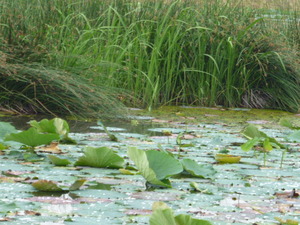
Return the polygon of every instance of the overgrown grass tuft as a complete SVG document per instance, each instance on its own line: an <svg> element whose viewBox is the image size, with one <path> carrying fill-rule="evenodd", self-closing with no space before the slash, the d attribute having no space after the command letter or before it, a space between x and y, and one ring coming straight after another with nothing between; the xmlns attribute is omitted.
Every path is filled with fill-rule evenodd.
<svg viewBox="0 0 300 225"><path fill-rule="evenodd" d="M85 79L76 74L43 66L37 63L11 62L2 51L0 59L0 110L8 111L16 113L29 114L43 113L47 114L51 114L55 116L60 115L72 115L78 118L114 118L126 115L125 107L117 100L118 96L118 92L114 89L110 88L92 85Z"/></svg>
<svg viewBox="0 0 300 225"><path fill-rule="evenodd" d="M47 67L69 72L62 74L74 74L90 81L96 85L127 90L132 97L122 98L127 104L151 108L164 104L188 104L208 106L221 105L228 107L274 108L292 111L298 111L300 97L299 46L300 40L297 31L299 27L299 12L293 8L286 12L286 8L275 10L275 21L271 10L266 16L266 11L231 1L161 1L133 1L127 0L115 1L101 0L58 1L19 0L13 1L4 0L0 10L0 23L5 25L0 27L1 37L6 47L12 46L26 62L37 62ZM38 54L27 54L30 50ZM64 81L53 85L63 85ZM77 97L88 98L82 94Z"/></svg>

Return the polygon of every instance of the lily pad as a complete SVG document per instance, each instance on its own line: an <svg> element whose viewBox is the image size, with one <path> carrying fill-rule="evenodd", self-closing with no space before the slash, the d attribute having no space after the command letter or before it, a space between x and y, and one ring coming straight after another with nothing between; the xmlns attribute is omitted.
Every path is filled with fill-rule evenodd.
<svg viewBox="0 0 300 225"><path fill-rule="evenodd" d="M51 163L52 163L56 166L66 166L72 163L67 159L63 159L58 157L54 155L48 155L47 157L50 159Z"/></svg>
<svg viewBox="0 0 300 225"><path fill-rule="evenodd" d="M195 161L191 159L183 159L181 162L185 171L186 171L192 175L197 177L204 178L212 178L216 172L212 166L210 165L200 165Z"/></svg>
<svg viewBox="0 0 300 225"><path fill-rule="evenodd" d="M242 133L246 138L251 139L257 138L260 139L264 139L268 138L270 142L274 143L275 144L279 147L281 148L285 148L285 146L284 146L280 143L274 138L268 136L268 135L261 131L255 126L251 124L246 127Z"/></svg>
<svg viewBox="0 0 300 225"><path fill-rule="evenodd" d="M150 168L154 171L157 176L158 179L161 180L182 172L183 168L180 162L176 159L166 152L164 152L153 150L147 150L146 153Z"/></svg>
<svg viewBox="0 0 300 225"><path fill-rule="evenodd" d="M32 127L25 131L23 131L19 133L13 133L5 137L7 138L3 139L6 141L13 141L21 143L29 146L34 147L41 145L49 144L51 142L55 140L59 140L59 135L57 134L44 134L40 133L36 130L37 129Z"/></svg>
<svg viewBox="0 0 300 225"><path fill-rule="evenodd" d="M68 123L64 120L60 118L55 118L51 120L45 119L44 119L39 122L38 122L35 120L30 121L29 124L33 127L34 127L39 131L37 132L46 133L55 133L63 136L68 134L70 130L69 127Z"/></svg>
<svg viewBox="0 0 300 225"><path fill-rule="evenodd" d="M38 181L37 181L33 183L32 184L33 187L40 191L51 192L61 192L64 190L58 186L55 182L47 180L40 180Z"/></svg>
<svg viewBox="0 0 300 225"><path fill-rule="evenodd" d="M110 148L104 147L95 148L91 147L86 147L84 150L84 156L80 157L75 163L75 166L86 166L102 168L122 168L124 164L124 159L112 151Z"/></svg>
<svg viewBox="0 0 300 225"><path fill-rule="evenodd" d="M237 156L225 154L216 154L215 158L216 160L217 161L221 163L238 163L240 161L241 157L242 156Z"/></svg>
<svg viewBox="0 0 300 225"><path fill-rule="evenodd" d="M70 130L68 123L64 120L60 118L55 118L51 120L45 119L44 119L39 122L38 122L35 120L30 121L29 124L33 127L34 127L41 133L47 133L58 134L60 137L60 139L63 143L68 144L76 144L76 141L68 137Z"/></svg>
<svg viewBox="0 0 300 225"><path fill-rule="evenodd" d="M130 158L135 164L137 168L141 173L144 178L150 183L156 185L167 187L171 187L170 181L166 178L181 172L183 168L179 162L175 158L168 154L164 152L160 152L151 150L149 151L145 151L138 149L134 147L130 147L128 150L128 154Z"/></svg>
<svg viewBox="0 0 300 225"><path fill-rule="evenodd" d="M160 225L164 224L173 225L212 225L212 223L206 220L201 220L193 218L189 215L181 214L176 216L175 217L172 209L168 207L168 205L162 202L155 202L153 205L153 213L150 218L150 225Z"/></svg>

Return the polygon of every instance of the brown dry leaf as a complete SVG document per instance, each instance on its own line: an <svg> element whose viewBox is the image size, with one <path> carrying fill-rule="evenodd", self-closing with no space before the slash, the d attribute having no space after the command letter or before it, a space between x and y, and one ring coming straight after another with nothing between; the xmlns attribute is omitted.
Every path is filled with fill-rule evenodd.
<svg viewBox="0 0 300 225"><path fill-rule="evenodd" d="M2 174L8 176L18 176L20 175L33 173L33 171L18 171L6 170L8 171L3 171Z"/></svg>
<svg viewBox="0 0 300 225"><path fill-rule="evenodd" d="M60 148L58 146L59 143L57 142L52 142L52 143L46 146L36 148L36 150L44 152L49 152L58 154L62 153Z"/></svg>
<svg viewBox="0 0 300 225"><path fill-rule="evenodd" d="M3 182L8 183L12 183L24 181L29 178L14 177L8 177L0 176L0 183Z"/></svg>
<svg viewBox="0 0 300 225"><path fill-rule="evenodd" d="M40 216L41 214L41 213L34 211L29 210L25 210L24 213L27 215Z"/></svg>
<svg viewBox="0 0 300 225"><path fill-rule="evenodd" d="M8 217L2 217L1 219L0 217L0 222L12 221L12 219Z"/></svg>
<svg viewBox="0 0 300 225"><path fill-rule="evenodd" d="M276 192L274 195L279 198L297 198L299 197L299 193L300 191L298 190L293 189L292 191L282 192Z"/></svg>

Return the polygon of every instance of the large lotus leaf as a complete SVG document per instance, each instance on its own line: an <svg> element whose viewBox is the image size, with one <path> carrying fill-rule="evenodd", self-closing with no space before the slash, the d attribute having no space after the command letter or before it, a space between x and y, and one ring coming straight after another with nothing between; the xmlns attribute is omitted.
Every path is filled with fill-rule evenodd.
<svg viewBox="0 0 300 225"><path fill-rule="evenodd" d="M163 225L161 224L170 225L176 225L175 219L173 213L174 212L170 209L162 209L164 210L159 209L154 211L150 218L150 225Z"/></svg>
<svg viewBox="0 0 300 225"><path fill-rule="evenodd" d="M257 127L251 124L246 127L242 133L246 138L251 139L255 138L263 139L268 138L270 142L274 143L281 148L285 148L284 145L280 144L277 140L273 138L268 136L268 135L261 131L259 131Z"/></svg>
<svg viewBox="0 0 300 225"><path fill-rule="evenodd" d="M168 205L162 202L154 202L152 208L153 212L150 218L150 225L178 225L212 225L212 223L206 220L201 220L192 218L190 215L181 214L176 216L174 216L173 210L167 206Z"/></svg>
<svg viewBox="0 0 300 225"><path fill-rule="evenodd" d="M147 155L145 151L138 149L135 147L129 147L128 151L128 155L130 159L134 162L137 168L141 173L144 178L150 183L156 185L158 185L166 187L171 187L168 180L167 179L163 180L160 180L158 179L156 174L152 168L150 168L150 167Z"/></svg>
<svg viewBox="0 0 300 225"><path fill-rule="evenodd" d="M182 172L183 168L180 162L176 159L167 153L165 152L153 150L148 150L150 151L146 151L147 158L149 163L149 167L154 171L157 177L157 179L162 180L171 176Z"/></svg>
<svg viewBox="0 0 300 225"><path fill-rule="evenodd" d="M68 123L64 120L60 118L55 118L51 120L45 119L44 119L39 122L38 122L35 120L33 120L29 122L31 126L36 128L39 132L44 133L56 133L62 136L66 136L69 132L69 127Z"/></svg>
<svg viewBox="0 0 300 225"><path fill-rule="evenodd" d="M124 159L112 151L110 148L104 147L95 148L91 147L86 147L84 150L84 156L80 157L75 163L75 166L86 166L102 168L122 168L124 163Z"/></svg>
<svg viewBox="0 0 300 225"><path fill-rule="evenodd" d="M191 159L184 159L181 161L183 166L184 170L188 172L194 176L204 178L212 178L216 172L212 166L210 165L200 165L195 161Z"/></svg>
<svg viewBox="0 0 300 225"><path fill-rule="evenodd" d="M260 131L259 130L257 127L251 124L247 126L242 133L246 138L251 139L256 138L254 137L261 138L267 138L268 136L264 133Z"/></svg>
<svg viewBox="0 0 300 225"><path fill-rule="evenodd" d="M59 135L57 134L44 134L38 133L37 129L33 127L25 131L23 131L19 133L13 133L5 137L7 138L3 139L6 141L13 141L21 143L32 147L36 147L36 146L49 144L51 142L55 140L59 140Z"/></svg>
<svg viewBox="0 0 300 225"><path fill-rule="evenodd" d="M16 133L17 131L14 126L13 127L10 123L4 122L0 122L0 138L6 137L4 136L11 133Z"/></svg>
<svg viewBox="0 0 300 225"><path fill-rule="evenodd" d="M47 180L40 180L38 181L37 181L33 183L32 184L33 187L40 191L53 192L60 192L64 190L58 186L55 182Z"/></svg>
<svg viewBox="0 0 300 225"><path fill-rule="evenodd" d="M48 155L49 160L50 158L51 163L55 165L56 166L66 166L72 163L67 159L63 159L58 157L54 155Z"/></svg>
<svg viewBox="0 0 300 225"><path fill-rule="evenodd" d="M150 218L150 225L160 225L164 224L169 225L176 225L175 219L174 217L173 210L170 208L169 208L167 204L163 202L154 202L152 208L153 213L152 214Z"/></svg>
<svg viewBox="0 0 300 225"><path fill-rule="evenodd" d="M180 214L181 215L177 215L175 218L176 225L212 225L212 223L206 220L202 220L193 218L189 215L184 214Z"/></svg>

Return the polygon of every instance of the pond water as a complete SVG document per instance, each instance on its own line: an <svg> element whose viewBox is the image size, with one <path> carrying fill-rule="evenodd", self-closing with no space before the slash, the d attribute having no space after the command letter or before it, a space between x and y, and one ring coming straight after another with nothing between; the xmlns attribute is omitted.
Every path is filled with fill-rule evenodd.
<svg viewBox="0 0 300 225"><path fill-rule="evenodd" d="M78 145L58 145L62 152L58 157L65 157L74 162L82 155L84 146L99 147L105 146L112 149L125 159L127 164L135 166L127 157L127 150L129 146L134 146L144 150L161 149L171 152L180 159L191 158L201 165L212 165L216 172L215 176L211 179L203 179L195 177L179 176L170 178L172 188L146 189L145 180L141 175L127 175L115 169L67 166L54 166L47 158L48 152L38 152L38 160L26 160L19 149L18 145L14 144L0 156L0 169L2 173L0 177L0 220L5 224L116 224L149 224L152 204L157 201L164 201L173 209L175 214L188 214L195 218L210 220L214 224L278 224L276 218L298 220L300 216L300 200L291 193L300 193L300 158L299 143L295 142L291 143L285 138L294 131L278 125L278 117L288 117L298 121L299 116L283 112L275 117L273 112L262 113L264 116L253 113L253 111L233 110L226 114L218 109L195 109L173 108L163 115L154 111L150 118L143 120L133 117L134 122L109 121L103 121L112 133L118 137L118 142L110 141L107 135L96 122L87 122L69 121L71 129L70 137L77 141ZM242 151L240 145L248 140L240 132L247 124L255 124L259 129L282 143L289 145L289 150L282 159L283 150L275 149L267 154L266 161L264 166L264 154ZM80 190L61 193L38 192L31 184L33 180L42 179L55 181L64 186L69 186L78 178L88 180ZM218 164L214 157L219 151L228 149L230 154L242 156L241 162L233 164ZM1 117L0 121L10 121L19 129L28 129L26 122L33 118L11 117ZM200 191L196 191L190 186L191 182L197 183ZM181 147L178 143L178 135L183 133ZM234 112L243 120L232 119Z"/></svg>

